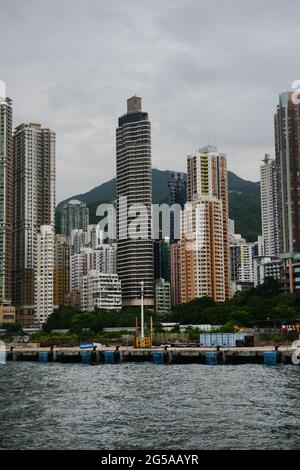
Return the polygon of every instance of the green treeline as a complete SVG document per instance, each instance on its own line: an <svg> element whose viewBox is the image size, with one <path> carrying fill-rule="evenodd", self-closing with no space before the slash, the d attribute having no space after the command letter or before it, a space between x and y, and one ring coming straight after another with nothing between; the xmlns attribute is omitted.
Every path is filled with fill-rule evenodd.
<svg viewBox="0 0 300 470"><path fill-rule="evenodd" d="M176 306L172 313L160 315L150 311L145 311L145 319L147 323L152 315L154 323L161 321L168 322L178 322L184 324L201 324L224 325L228 331L232 330L235 326L246 327L265 320L293 320L300 319L300 294L284 294L280 293L278 281L270 279L263 285L245 292L237 293L234 298L224 303L216 303L210 298L198 298L189 303ZM54 329L68 329L73 333L79 333L87 329L98 334L106 327L135 327L136 317L139 317L139 311L135 309L128 309L121 311L108 311L100 310L88 313L82 313L70 308L62 307L51 315L44 327L45 332L49 332Z"/></svg>

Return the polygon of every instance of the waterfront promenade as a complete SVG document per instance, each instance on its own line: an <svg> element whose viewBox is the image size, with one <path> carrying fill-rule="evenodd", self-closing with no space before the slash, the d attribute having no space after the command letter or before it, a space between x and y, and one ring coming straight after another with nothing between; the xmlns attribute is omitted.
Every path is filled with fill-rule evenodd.
<svg viewBox="0 0 300 470"><path fill-rule="evenodd" d="M280 346L277 348L271 346L244 348L246 347L224 348L178 348L172 347L145 349L135 349L132 347L113 347L105 346L82 349L79 347L30 347L8 346L4 354L7 361L28 361L47 362L97 364L105 363L138 362L143 362L147 361L159 364L166 364L195 363L211 365L238 364L267 364L271 365L282 364L293 364L292 358L295 357L296 348L289 346Z"/></svg>

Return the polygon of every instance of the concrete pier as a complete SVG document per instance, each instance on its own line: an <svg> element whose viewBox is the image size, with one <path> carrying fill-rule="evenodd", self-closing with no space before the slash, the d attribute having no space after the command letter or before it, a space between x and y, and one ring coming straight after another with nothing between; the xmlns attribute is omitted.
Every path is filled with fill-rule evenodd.
<svg viewBox="0 0 300 470"><path fill-rule="evenodd" d="M296 349L291 347L280 347L276 349L268 346L269 347L235 348L165 348L141 349L135 349L131 347L103 347L96 349L92 349L82 350L78 347L62 348L37 348L15 347L6 350L6 357L8 361L34 361L42 363L54 362L63 363L104 364L116 364L124 362L151 362L155 364L205 364L210 366L221 365L250 364L274 365L281 364L292 364L292 356Z"/></svg>

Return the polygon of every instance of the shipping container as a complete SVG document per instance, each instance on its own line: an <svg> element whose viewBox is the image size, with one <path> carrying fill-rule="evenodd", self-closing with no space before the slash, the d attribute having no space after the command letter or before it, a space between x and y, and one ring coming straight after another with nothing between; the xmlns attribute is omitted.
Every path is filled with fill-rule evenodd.
<svg viewBox="0 0 300 470"><path fill-rule="evenodd" d="M248 335L245 333L208 333L206 334L200 334L200 347L218 347L216 346L224 347L245 347L243 346L252 347L254 344L254 335Z"/></svg>
<svg viewBox="0 0 300 470"><path fill-rule="evenodd" d="M211 336L211 346L217 346L217 335L216 333L212 333Z"/></svg>
<svg viewBox="0 0 300 470"><path fill-rule="evenodd" d="M212 341L211 334L206 334L204 335L205 337L205 347L211 347L212 345Z"/></svg>

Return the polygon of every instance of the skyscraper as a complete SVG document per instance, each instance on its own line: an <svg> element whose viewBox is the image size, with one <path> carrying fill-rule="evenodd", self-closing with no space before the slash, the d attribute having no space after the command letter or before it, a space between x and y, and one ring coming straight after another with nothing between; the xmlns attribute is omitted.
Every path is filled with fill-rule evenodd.
<svg viewBox="0 0 300 470"><path fill-rule="evenodd" d="M292 92L285 92L279 95L279 102L275 116L275 147L277 178L278 209L279 229L279 244L281 253L287 253L300 252L300 195L299 191L300 185L300 105L293 103L292 96Z"/></svg>
<svg viewBox="0 0 300 470"><path fill-rule="evenodd" d="M186 176L184 173L176 172L172 172L171 177L168 183L169 195L169 200L168 202L170 207L178 203L183 211L187 198L187 193ZM176 239L175 222L180 226L180 222L178 219L176 222L174 212L170 212L170 242L171 244L177 241Z"/></svg>
<svg viewBox="0 0 300 470"><path fill-rule="evenodd" d="M186 181L186 177L185 173L179 172L172 172L171 175L170 179L168 183L169 195L169 205L177 204L181 205L182 209L183 209L186 202L187 196L186 192L187 188Z"/></svg>
<svg viewBox="0 0 300 470"><path fill-rule="evenodd" d="M117 270L122 286L122 298L123 306L140 306L141 282L144 282L144 305L149 306L154 306L154 263L153 244L151 230L152 179L151 170L151 125L147 113L142 111L141 98L133 97L127 100L127 113L119 118L116 134L116 148L117 156L116 160L117 180ZM129 229L136 217L139 217L139 232L138 236L133 235Z"/></svg>
<svg viewBox="0 0 300 470"><path fill-rule="evenodd" d="M12 130L12 101L5 96L5 86L0 88L0 305L11 303L12 293L12 222L13 200L13 153Z"/></svg>
<svg viewBox="0 0 300 470"><path fill-rule="evenodd" d="M65 305L67 297L70 291L70 249L67 236L59 234L55 236L54 261L54 304L59 306L61 305Z"/></svg>
<svg viewBox="0 0 300 470"><path fill-rule="evenodd" d="M177 305L181 303L181 264L180 255L181 247L180 249L181 240L176 243L172 243L170 246L170 268L171 290L171 305L173 306Z"/></svg>
<svg viewBox="0 0 300 470"><path fill-rule="evenodd" d="M217 147L212 146L208 146L201 149L192 156L188 156L187 163L187 193L188 201L191 202L198 200L210 198L221 201L222 217L222 235L224 255L224 279L225 299L230 298L230 262L229 237L228 193L227 160L226 154L218 152ZM214 206L216 209L217 205L215 202Z"/></svg>
<svg viewBox="0 0 300 470"><path fill-rule="evenodd" d="M54 287L54 231L52 226L43 225L40 228L37 238L37 249L35 265L35 279L34 302L34 319L37 324L40 325L46 322L49 316L53 313Z"/></svg>
<svg viewBox="0 0 300 470"><path fill-rule="evenodd" d="M183 237L180 243L181 251L180 255L181 267L181 301L185 303L190 301L197 297L207 296L212 298L217 302L222 302L226 300L225 254L223 236L223 213L222 200L208 196L201 196L186 205L183 215Z"/></svg>
<svg viewBox="0 0 300 470"><path fill-rule="evenodd" d="M85 232L87 231L89 223L89 209L84 202L76 200L71 200L64 203L61 212L61 233L65 235L71 235L72 230L77 229L81 229Z"/></svg>
<svg viewBox="0 0 300 470"><path fill-rule="evenodd" d="M270 155L266 154L260 169L261 195L262 226L262 232L264 248L264 255L270 257L279 257L279 245L278 222L277 188L276 171L275 160L271 159Z"/></svg>
<svg viewBox="0 0 300 470"><path fill-rule="evenodd" d="M42 225L50 226L54 229L55 205L55 134L52 130L44 128L39 124L22 124L15 129L14 136L14 225L13 229L14 241L14 302L17 307L18 318L23 324L32 322L34 309L34 294L37 247L37 237L39 230Z"/></svg>

